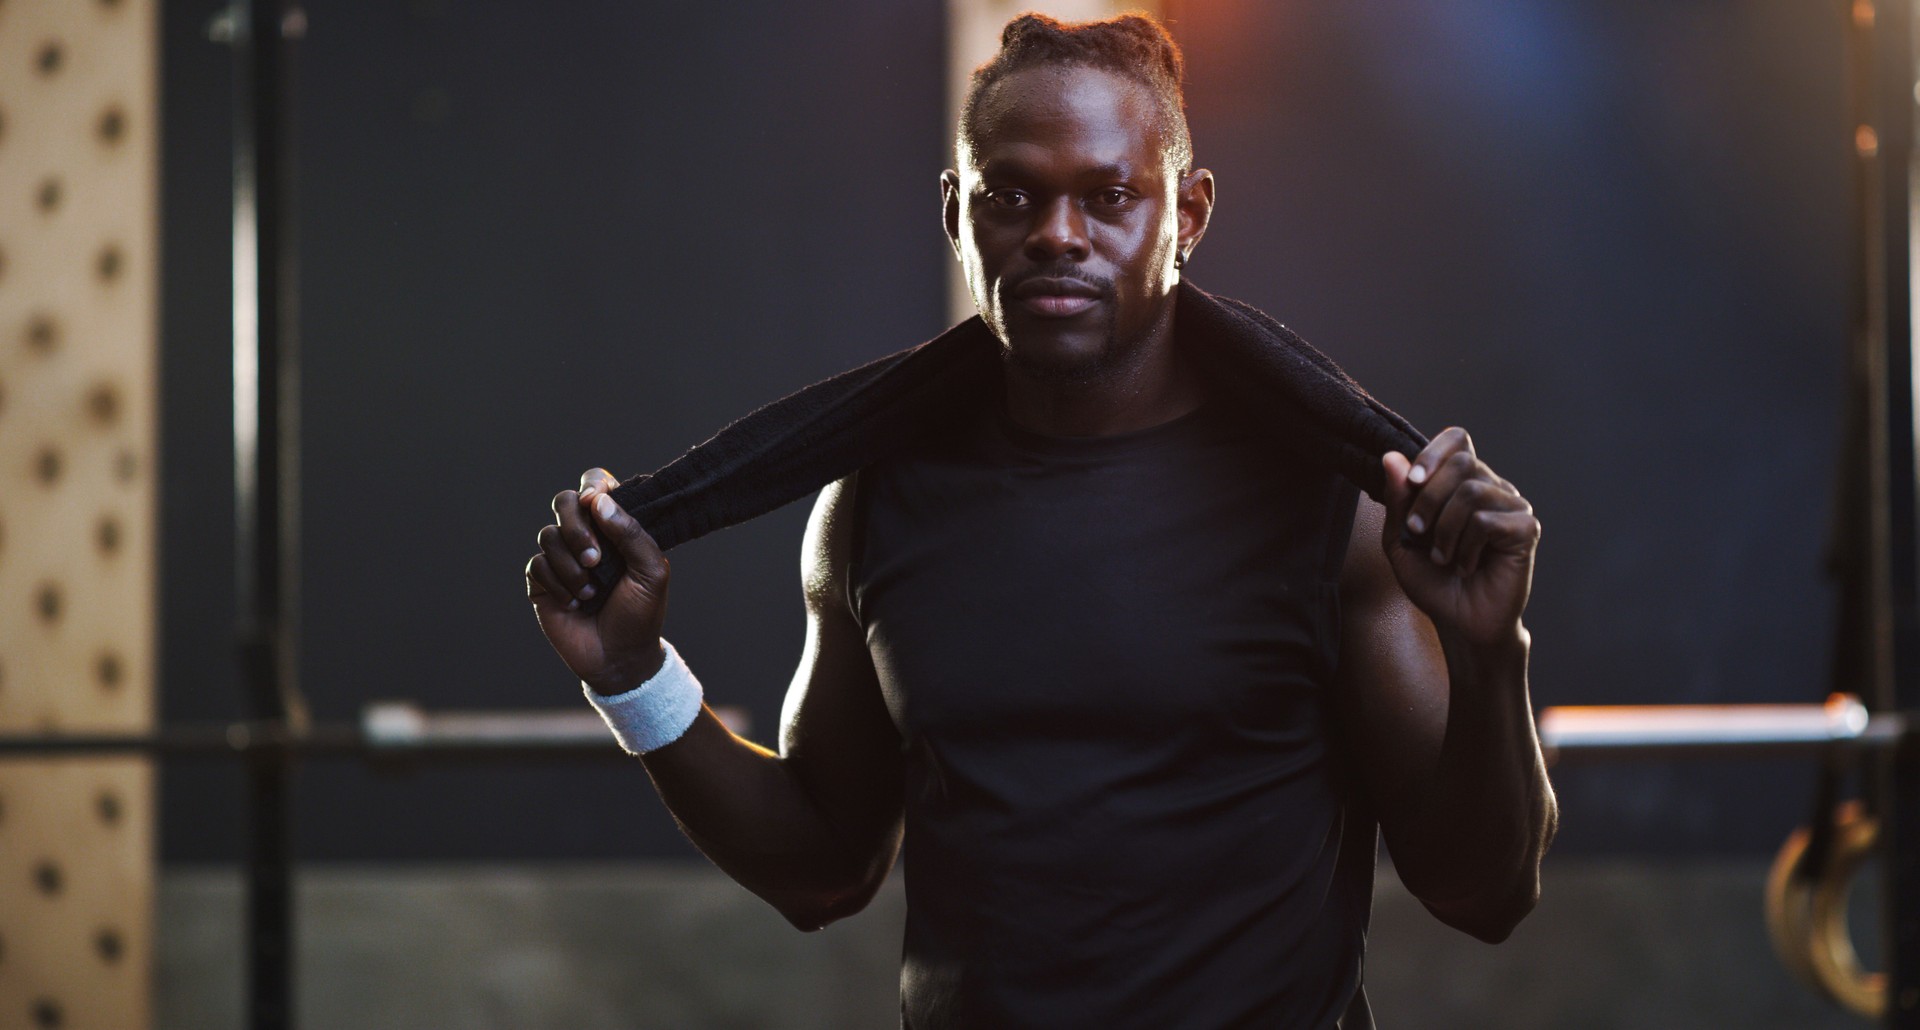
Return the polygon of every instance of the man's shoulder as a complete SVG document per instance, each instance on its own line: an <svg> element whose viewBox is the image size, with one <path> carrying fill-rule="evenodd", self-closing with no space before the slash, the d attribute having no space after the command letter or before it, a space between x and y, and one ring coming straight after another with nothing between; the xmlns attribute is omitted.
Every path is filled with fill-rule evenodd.
<svg viewBox="0 0 1920 1030"><path fill-rule="evenodd" d="M801 563L803 590L809 611L817 614L831 610L847 610L847 575L857 534L857 497L860 472L856 472L823 486L816 498L803 537Z"/></svg>

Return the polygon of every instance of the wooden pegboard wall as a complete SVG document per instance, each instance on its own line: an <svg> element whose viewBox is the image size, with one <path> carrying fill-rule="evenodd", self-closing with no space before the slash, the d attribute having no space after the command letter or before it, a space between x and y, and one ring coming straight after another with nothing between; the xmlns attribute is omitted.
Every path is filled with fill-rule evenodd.
<svg viewBox="0 0 1920 1030"><path fill-rule="evenodd" d="M154 599L157 158L156 12L153 0L0 0L0 731L140 730L153 725ZM149 1024L154 823L151 767L143 760L0 761L0 1027L136 1030Z"/></svg>

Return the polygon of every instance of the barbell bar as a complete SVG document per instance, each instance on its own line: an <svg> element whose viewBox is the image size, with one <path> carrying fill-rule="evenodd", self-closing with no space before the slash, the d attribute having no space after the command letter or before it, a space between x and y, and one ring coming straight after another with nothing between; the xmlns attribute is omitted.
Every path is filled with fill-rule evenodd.
<svg viewBox="0 0 1920 1030"><path fill-rule="evenodd" d="M408 701L384 701L366 705L358 722L321 722L296 730L274 721L166 725L149 733L62 732L0 734L0 758L73 754L143 753L164 756L244 755L268 747L313 756L382 756L508 757L620 755L598 715L589 710L428 710ZM1907 712L1870 713L1854 695L1834 694L1823 704L1776 704L1557 706L1543 709L1538 720L1540 739L1551 761L1625 757L1735 757L1805 753L1831 747L1881 748L1897 744L1914 724ZM727 705L715 710L737 732L743 723L744 711Z"/></svg>

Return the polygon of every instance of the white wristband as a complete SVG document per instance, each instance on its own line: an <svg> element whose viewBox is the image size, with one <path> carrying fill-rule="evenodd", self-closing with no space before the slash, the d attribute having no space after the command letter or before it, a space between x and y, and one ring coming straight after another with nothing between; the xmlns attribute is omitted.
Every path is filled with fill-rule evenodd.
<svg viewBox="0 0 1920 1030"><path fill-rule="evenodd" d="M620 746L631 754L640 755L672 743L690 728L702 708L704 689L671 644L662 639L665 659L659 671L635 688L616 695L600 695L583 681L582 686L587 699L608 724Z"/></svg>

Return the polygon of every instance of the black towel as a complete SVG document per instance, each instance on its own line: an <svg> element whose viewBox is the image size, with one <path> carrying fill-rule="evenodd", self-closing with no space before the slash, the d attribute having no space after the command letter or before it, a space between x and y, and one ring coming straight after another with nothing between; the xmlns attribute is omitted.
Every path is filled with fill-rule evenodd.
<svg viewBox="0 0 1920 1030"><path fill-rule="evenodd" d="M666 549L773 510L857 470L998 396L1000 346L979 316L964 320L930 341L867 363L784 397L741 418L658 470L622 482L611 494ZM1174 338L1228 408L1269 434L1271 439L1339 472L1377 499L1384 485L1379 456L1392 449L1413 457L1426 443L1426 436L1367 393L1331 360L1268 315L1245 303L1211 295L1184 281L1179 285ZM590 572L601 602L623 567L616 554L611 554Z"/></svg>

